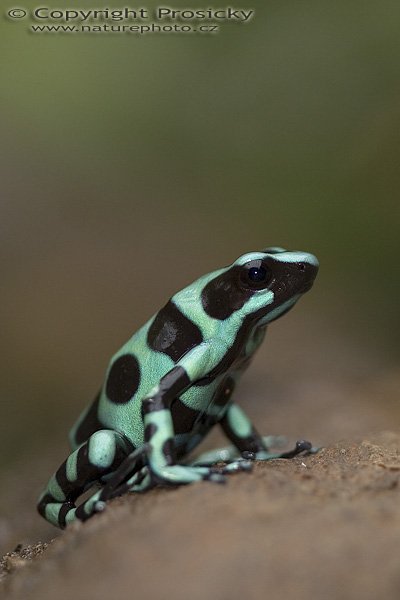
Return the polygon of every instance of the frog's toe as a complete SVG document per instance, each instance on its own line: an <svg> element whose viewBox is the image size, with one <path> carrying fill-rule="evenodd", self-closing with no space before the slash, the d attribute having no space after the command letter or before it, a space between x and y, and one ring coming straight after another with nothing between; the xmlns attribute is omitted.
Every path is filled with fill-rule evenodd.
<svg viewBox="0 0 400 600"><path fill-rule="evenodd" d="M218 483L224 483L225 481L224 473L230 471L225 471L224 467L220 468L216 467L202 467L198 466L194 467L190 467L181 465L169 465L156 470L152 470L151 475L154 483L164 485L183 485L203 480Z"/></svg>
<svg viewBox="0 0 400 600"><path fill-rule="evenodd" d="M312 443L306 440L300 440L296 442L295 448L287 452L283 452L278 458L286 458L288 459L293 458L298 455L304 453L304 454L308 454L312 449Z"/></svg>
<svg viewBox="0 0 400 600"><path fill-rule="evenodd" d="M251 460L238 459L236 460L221 466L222 467L214 466L214 469L218 472L225 474L229 474L238 472L243 471L247 472L252 470L253 466Z"/></svg>
<svg viewBox="0 0 400 600"><path fill-rule="evenodd" d="M217 483L222 484L226 483L226 478L222 473L218 472L211 472L211 470L209 474L204 476L204 480L214 482L212 483Z"/></svg>
<svg viewBox="0 0 400 600"><path fill-rule="evenodd" d="M247 462L256 460L257 458L257 453L252 451L244 451L240 454L242 455L242 459Z"/></svg>
<svg viewBox="0 0 400 600"><path fill-rule="evenodd" d="M102 501L98 501L94 503L93 506L92 510L93 514L96 513L102 512L105 510L106 506L106 502Z"/></svg>
<svg viewBox="0 0 400 600"><path fill-rule="evenodd" d="M236 472L243 471L248 472L252 470L253 469L253 465L251 461L249 460L237 460L237 461L230 463L226 465L226 471L224 472Z"/></svg>
<svg viewBox="0 0 400 600"><path fill-rule="evenodd" d="M308 452L312 449L312 445L311 442L305 440L301 440L296 442L296 451L298 451L298 453L304 452Z"/></svg>
<svg viewBox="0 0 400 600"><path fill-rule="evenodd" d="M252 460L259 460L263 461L277 459L290 459L295 457L301 454L306 455L314 453L318 451L318 449L312 446L311 442L304 440L300 440L296 442L295 447L291 450L283 452L277 453L272 453L267 450L262 450L255 453L246 451L242 453L243 459Z"/></svg>
<svg viewBox="0 0 400 600"><path fill-rule="evenodd" d="M202 480L208 473L209 469L198 467L188 467L180 465L170 465L151 469L150 469L153 482L157 484L166 485L182 485Z"/></svg>

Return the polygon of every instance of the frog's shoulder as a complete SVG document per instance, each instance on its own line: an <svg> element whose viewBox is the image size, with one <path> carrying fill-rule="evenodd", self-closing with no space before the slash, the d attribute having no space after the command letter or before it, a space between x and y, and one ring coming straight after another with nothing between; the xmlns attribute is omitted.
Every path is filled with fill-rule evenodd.
<svg viewBox="0 0 400 600"><path fill-rule="evenodd" d="M190 285L176 293L171 300L181 315L196 325L201 334L203 342L219 340L230 346L243 320L243 315L239 312L231 311L222 318L214 316L208 309L207 301L207 291L212 281L218 278L227 269L219 269L201 277ZM225 296L223 299L225 305L228 307L230 298ZM216 302L220 303L220 298L216 297Z"/></svg>

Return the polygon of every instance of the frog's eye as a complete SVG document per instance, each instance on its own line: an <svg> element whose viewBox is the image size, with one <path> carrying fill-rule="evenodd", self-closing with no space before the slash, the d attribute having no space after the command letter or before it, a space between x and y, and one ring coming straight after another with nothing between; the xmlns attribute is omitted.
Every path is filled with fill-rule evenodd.
<svg viewBox="0 0 400 600"><path fill-rule="evenodd" d="M260 283L266 280L267 273L266 269L262 266L259 267L251 267L248 271L248 276L249 280L256 283Z"/></svg>
<svg viewBox="0 0 400 600"><path fill-rule="evenodd" d="M270 269L264 264L260 261L255 261L246 265L241 275L241 281L247 286L252 288L259 289L267 286L272 278L272 273Z"/></svg>

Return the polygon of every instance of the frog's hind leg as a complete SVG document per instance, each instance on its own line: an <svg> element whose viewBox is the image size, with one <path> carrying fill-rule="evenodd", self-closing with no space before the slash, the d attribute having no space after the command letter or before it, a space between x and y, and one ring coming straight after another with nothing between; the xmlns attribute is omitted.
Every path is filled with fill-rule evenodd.
<svg viewBox="0 0 400 600"><path fill-rule="evenodd" d="M149 449L149 444L144 444L125 457L118 467L107 480L107 482L101 491L96 502L104 503L113 498L128 492L144 491L152 486L152 483L147 466L147 456ZM101 507L97 503L96 508Z"/></svg>
<svg viewBox="0 0 400 600"><path fill-rule="evenodd" d="M76 507L75 502L82 493L97 483L101 483L102 478L115 470L132 450L132 445L120 434L111 430L98 430L92 436L70 455L51 478L45 491L39 499L38 510L41 515L54 525L63 528L73 520L78 519L83 521L90 517L95 509L95 500L100 492L95 494L80 506Z"/></svg>

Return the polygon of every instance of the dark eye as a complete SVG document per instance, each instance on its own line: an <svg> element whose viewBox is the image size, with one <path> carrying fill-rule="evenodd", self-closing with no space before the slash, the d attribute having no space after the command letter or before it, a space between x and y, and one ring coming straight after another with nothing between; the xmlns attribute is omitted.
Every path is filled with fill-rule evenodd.
<svg viewBox="0 0 400 600"><path fill-rule="evenodd" d="M263 264L261 260L257 260L247 264L243 270L241 274L241 280L243 284L247 287L255 289L260 289L266 287L272 278L272 273L267 265Z"/></svg>
<svg viewBox="0 0 400 600"><path fill-rule="evenodd" d="M249 280L256 283L260 283L265 281L267 277L267 270L262 266L258 267L251 267L248 271L248 276Z"/></svg>

